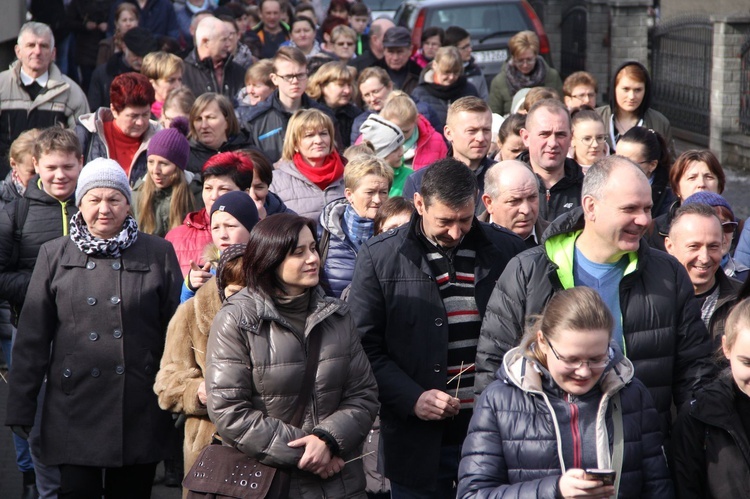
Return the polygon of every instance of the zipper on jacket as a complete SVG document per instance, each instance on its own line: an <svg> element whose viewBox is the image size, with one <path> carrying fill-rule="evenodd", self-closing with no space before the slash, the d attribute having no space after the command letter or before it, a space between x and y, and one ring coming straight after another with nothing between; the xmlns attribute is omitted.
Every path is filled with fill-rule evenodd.
<svg viewBox="0 0 750 499"><path fill-rule="evenodd" d="M63 201L65 202L60 202L61 206L62 215L63 229L63 236L65 236L69 235L68 226L68 216L67 205L68 201Z"/></svg>
<svg viewBox="0 0 750 499"><path fill-rule="evenodd" d="M568 403L570 411L570 426L573 443L573 468L582 468L582 457L581 438L579 426L579 410L570 395L566 395L566 400Z"/></svg>

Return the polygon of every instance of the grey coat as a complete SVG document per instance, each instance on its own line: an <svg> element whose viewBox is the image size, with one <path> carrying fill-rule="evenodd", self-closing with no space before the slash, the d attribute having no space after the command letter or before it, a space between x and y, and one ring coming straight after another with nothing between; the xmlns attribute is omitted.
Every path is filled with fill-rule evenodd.
<svg viewBox="0 0 750 499"><path fill-rule="evenodd" d="M276 165L273 174L273 180L269 189L280 197L289 209L304 217L309 218L317 222L325 205L334 200L344 197L344 181L343 177L329 185L326 189L322 190L301 173L291 161L280 160Z"/></svg>
<svg viewBox="0 0 750 499"><path fill-rule="evenodd" d="M295 468L305 449L288 447L289 442L316 432L322 432L336 441L339 449L338 455L346 461L359 456L378 409L376 382L346 304L340 300L323 296L320 290L315 289L303 337L293 331L269 298L245 289L230 298L214 319L208 341L206 381L209 414L223 440L267 465L293 469L290 497L317 499L323 497L338 498L365 497L365 477L360 460L347 464L341 472L326 480ZM292 419L305 368L307 338L313 334L322 334L321 352L311 401L306 410L301 429L286 423Z"/></svg>
<svg viewBox="0 0 750 499"><path fill-rule="evenodd" d="M41 459L48 465L68 464L85 466L112 467L158 462L164 458L170 438L171 416L159 408L153 386L164 346L167 325L178 304L182 275L171 244L157 237L138 232L138 239L117 258L89 256L79 250L69 237L61 237L46 243L41 247L20 319L13 355L13 374L10 380L6 425L33 426L37 405L37 396L46 375L46 399L42 408L41 431Z"/></svg>

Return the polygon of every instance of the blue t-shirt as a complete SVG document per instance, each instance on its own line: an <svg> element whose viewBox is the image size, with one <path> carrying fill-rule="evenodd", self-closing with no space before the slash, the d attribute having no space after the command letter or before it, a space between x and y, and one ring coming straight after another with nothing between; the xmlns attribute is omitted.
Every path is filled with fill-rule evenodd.
<svg viewBox="0 0 750 499"><path fill-rule="evenodd" d="M617 262L601 264L588 260L576 246L574 255L573 272L575 286L581 285L589 287L598 292L614 317L614 324L613 339L620 347L621 351L625 353L619 292L619 285L629 260L626 254Z"/></svg>

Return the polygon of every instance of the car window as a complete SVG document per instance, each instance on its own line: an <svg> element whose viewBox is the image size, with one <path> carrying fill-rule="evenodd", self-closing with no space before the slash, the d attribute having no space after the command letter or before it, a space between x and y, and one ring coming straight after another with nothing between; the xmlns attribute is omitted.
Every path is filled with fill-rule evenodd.
<svg viewBox="0 0 750 499"><path fill-rule="evenodd" d="M485 36L495 33L499 36L517 33L522 30L528 29L525 17L516 4L489 4L484 4L467 6L463 5L450 6L428 9L427 17L424 25L445 28L455 25L461 26L468 31L473 39L480 39Z"/></svg>

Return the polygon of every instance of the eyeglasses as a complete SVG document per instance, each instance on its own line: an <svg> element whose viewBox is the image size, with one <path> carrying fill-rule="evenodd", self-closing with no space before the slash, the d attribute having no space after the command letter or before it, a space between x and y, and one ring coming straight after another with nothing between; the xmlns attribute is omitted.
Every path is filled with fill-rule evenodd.
<svg viewBox="0 0 750 499"><path fill-rule="evenodd" d="M723 222L721 223L723 232L726 234L733 234L738 226L738 222L730 221L726 221L728 222Z"/></svg>
<svg viewBox="0 0 750 499"><path fill-rule="evenodd" d="M304 81L308 79L308 74L306 73L300 73L296 74L284 75L276 74L276 76L282 79L287 83L291 83L295 80L300 81Z"/></svg>
<svg viewBox="0 0 750 499"><path fill-rule="evenodd" d="M585 364L590 370L605 368L611 361L613 354L613 350L609 347L607 353L602 357L597 359L581 360L571 360L560 356L553 347L548 337L545 335L544 337L552 352L556 359L563 364L564 367L571 370L576 370L581 368Z"/></svg>
<svg viewBox="0 0 750 499"><path fill-rule="evenodd" d="M573 95L571 95L571 97L580 101L589 100L594 100L596 97L596 93L590 92L592 93L584 93Z"/></svg>
<svg viewBox="0 0 750 499"><path fill-rule="evenodd" d="M458 50L463 52L464 51L470 50L472 47L473 46L469 43L462 46L457 46Z"/></svg>
<svg viewBox="0 0 750 499"><path fill-rule="evenodd" d="M356 44L353 42L336 42L335 45L337 46L344 47L348 47L353 46Z"/></svg>
<svg viewBox="0 0 750 499"><path fill-rule="evenodd" d="M525 59L516 59L514 63L518 66L526 65L526 66L535 64L537 60L536 58L529 58Z"/></svg>
<svg viewBox="0 0 750 499"><path fill-rule="evenodd" d="M364 94L362 94L362 98L364 99L368 99L372 97L373 97L381 92L386 88L385 86L381 86L380 88Z"/></svg>
<svg viewBox="0 0 750 499"><path fill-rule="evenodd" d="M577 139L581 142L581 143L587 146L591 145L595 140L598 144L603 144L606 140L606 135L597 135L595 136L585 136Z"/></svg>

